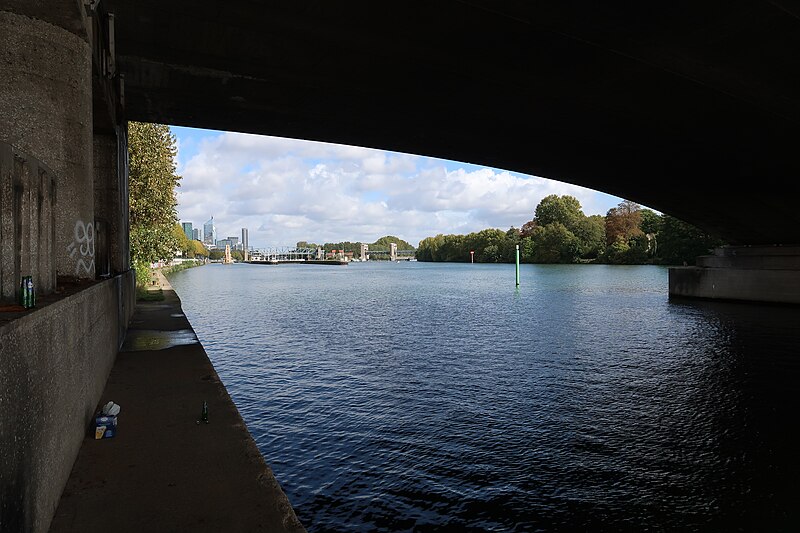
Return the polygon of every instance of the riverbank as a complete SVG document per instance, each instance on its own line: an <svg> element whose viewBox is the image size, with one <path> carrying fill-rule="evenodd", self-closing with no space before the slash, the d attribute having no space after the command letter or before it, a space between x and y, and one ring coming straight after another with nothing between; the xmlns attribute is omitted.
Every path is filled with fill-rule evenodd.
<svg viewBox="0 0 800 533"><path fill-rule="evenodd" d="M159 269L164 275L166 278L173 274L187 269L192 268L198 267L207 264L206 262L202 261L194 260L196 261L185 261L169 265L164 266Z"/></svg>
<svg viewBox="0 0 800 533"><path fill-rule="evenodd" d="M165 299L160 302L138 302L124 342L118 354L98 407L111 400L121 406L117 436L97 441L87 432L49 529L53 533L112 529L117 532L166 531L304 531L288 500L255 444L242 418L183 313L180 301L162 272L156 271L158 286ZM204 401L208 404L209 424L197 423Z"/></svg>
<svg viewBox="0 0 800 533"><path fill-rule="evenodd" d="M191 268L202 266L207 263L198 261L188 261L151 269L150 281L144 286L136 285L136 297L137 301L164 301L164 296L163 294L164 286L161 281L162 279L169 285L166 280L169 275Z"/></svg>

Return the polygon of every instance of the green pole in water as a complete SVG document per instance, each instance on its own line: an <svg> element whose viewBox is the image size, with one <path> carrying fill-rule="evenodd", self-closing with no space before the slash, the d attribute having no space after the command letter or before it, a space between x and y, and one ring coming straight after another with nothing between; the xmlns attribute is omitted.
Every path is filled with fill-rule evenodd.
<svg viewBox="0 0 800 533"><path fill-rule="evenodd" d="M520 257L519 246L517 243L516 248L516 286L520 286L520 272L519 268L520 262Z"/></svg>

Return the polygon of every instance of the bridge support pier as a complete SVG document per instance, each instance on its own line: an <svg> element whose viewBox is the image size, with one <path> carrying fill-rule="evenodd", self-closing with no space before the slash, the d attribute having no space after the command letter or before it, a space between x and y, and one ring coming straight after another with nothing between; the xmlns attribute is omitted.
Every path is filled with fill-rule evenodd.
<svg viewBox="0 0 800 533"><path fill-rule="evenodd" d="M114 61L110 39L113 17L96 10L90 13L83 1L68 0L28 1L0 0L0 217L0 304L13 304L23 275L33 275L38 296L36 308L0 316L0 513L0 531L46 532L110 371L134 305L134 279L128 263L127 140L113 69Z"/></svg>
<svg viewBox="0 0 800 533"><path fill-rule="evenodd" d="M93 179L92 52L86 27L77 2L56 2L61 9L55 21L49 19L35 7L23 2L13 3L11 10L0 6L0 48L3 52L3 74L0 78L0 140L10 145L21 154L27 154L47 166L56 178L55 232L54 265L60 275L76 275L83 278L94 278L94 263L88 255L89 249L84 246L85 255L81 254L80 245L87 242L86 226L94 221ZM76 240L76 232L80 241L71 251L66 248ZM3 212L8 215L10 206L3 204Z"/></svg>
<svg viewBox="0 0 800 533"><path fill-rule="evenodd" d="M723 300L788 304L800 304L800 246L727 246L715 249L712 255L698 257L696 267L675 267L669 269L669 297L684 297Z"/></svg>

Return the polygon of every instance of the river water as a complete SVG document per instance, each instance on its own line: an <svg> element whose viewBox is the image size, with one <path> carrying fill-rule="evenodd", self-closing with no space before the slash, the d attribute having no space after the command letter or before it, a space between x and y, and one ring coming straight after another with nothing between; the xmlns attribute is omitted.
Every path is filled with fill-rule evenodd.
<svg viewBox="0 0 800 533"><path fill-rule="evenodd" d="M366 531L783 530L799 525L800 461L793 435L798 434L798 392L800 380L800 309L728 303L669 301L666 268L650 266L521 265L521 287L515 289L513 265L492 265L368 262L343 266L214 264L177 273L170 279L192 324L257 443L309 532Z"/></svg>

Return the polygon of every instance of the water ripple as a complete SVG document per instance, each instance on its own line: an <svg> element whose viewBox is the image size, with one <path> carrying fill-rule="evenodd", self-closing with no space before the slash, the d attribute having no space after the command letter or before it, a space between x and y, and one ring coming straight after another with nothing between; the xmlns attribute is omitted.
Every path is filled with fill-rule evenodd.
<svg viewBox="0 0 800 533"><path fill-rule="evenodd" d="M308 531L499 531L741 529L780 530L798 521L793 486L800 464L788 435L799 428L796 413L800 311L787 308L708 303L669 303L665 269L656 267L522 266L523 285L515 292L512 266L366 263L339 269L305 266L270 268L246 265L202 267L178 273L170 280L183 300L184 309L260 447Z"/></svg>

